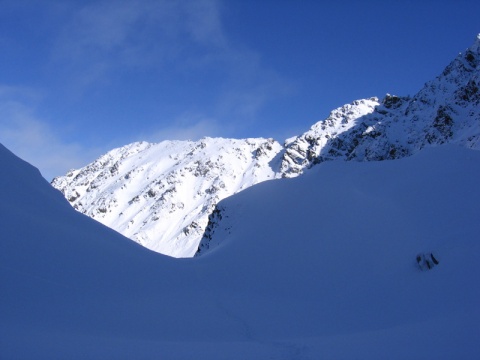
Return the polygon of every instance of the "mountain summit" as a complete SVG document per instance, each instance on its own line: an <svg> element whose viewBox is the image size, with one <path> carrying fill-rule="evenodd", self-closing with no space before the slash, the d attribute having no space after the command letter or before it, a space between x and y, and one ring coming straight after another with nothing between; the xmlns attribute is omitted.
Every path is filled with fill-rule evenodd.
<svg viewBox="0 0 480 360"><path fill-rule="evenodd" d="M290 177L297 175L307 168L324 161L336 159L364 161L374 161L400 158L410 155L427 146L448 143L457 143L472 148L480 148L480 34L474 44L463 53L459 54L445 69L440 75L425 84L423 88L412 97L401 97L388 94L380 101L376 98L355 101L332 111L328 118L313 125L309 131L297 137L287 140L286 148L281 167L283 176Z"/></svg>
<svg viewBox="0 0 480 360"><path fill-rule="evenodd" d="M83 168L69 171L66 175L55 178L51 184L61 191L75 209L97 220L150 249L176 257L190 257L194 255L208 223L208 218L219 201L242 190L266 180L295 177L320 163L331 160L376 161L397 159L414 154L425 147L453 143L476 149L480 149L480 34L473 45L454 59L439 76L425 84L423 88L412 97L387 94L382 100L375 97L355 101L333 110L327 118L314 124L307 132L286 140L283 145L272 139L221 139L207 138L197 141L166 141L158 144L134 143L111 151Z"/></svg>

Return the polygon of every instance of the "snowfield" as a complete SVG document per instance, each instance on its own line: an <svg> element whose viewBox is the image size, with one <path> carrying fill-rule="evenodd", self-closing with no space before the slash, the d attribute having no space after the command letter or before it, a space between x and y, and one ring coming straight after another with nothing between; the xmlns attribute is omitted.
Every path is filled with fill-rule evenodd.
<svg viewBox="0 0 480 360"><path fill-rule="evenodd" d="M187 259L174 259L148 250L73 209L61 194L47 183L37 170L0 145L0 222L2 231L0 245L0 358L11 359L326 359L480 359L480 294L479 279L480 227L480 152L451 145L426 148L413 156L393 161L373 162L330 161L320 164L300 177L263 182L221 201L199 257ZM417 254L433 254L439 263L430 269L421 270L416 261Z"/></svg>

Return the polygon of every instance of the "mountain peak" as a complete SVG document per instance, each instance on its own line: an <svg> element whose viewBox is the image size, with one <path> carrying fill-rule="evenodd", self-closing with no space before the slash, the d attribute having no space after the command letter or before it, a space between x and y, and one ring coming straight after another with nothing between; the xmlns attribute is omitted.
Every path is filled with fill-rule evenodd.
<svg viewBox="0 0 480 360"><path fill-rule="evenodd" d="M470 46L468 50L474 53L479 54L480 54L480 32L476 37L474 43Z"/></svg>

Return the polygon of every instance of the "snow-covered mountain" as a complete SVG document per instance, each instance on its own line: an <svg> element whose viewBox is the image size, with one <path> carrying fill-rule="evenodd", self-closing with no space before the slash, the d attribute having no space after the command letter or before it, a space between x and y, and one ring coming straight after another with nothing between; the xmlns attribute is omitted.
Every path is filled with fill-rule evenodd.
<svg viewBox="0 0 480 360"><path fill-rule="evenodd" d="M167 141L155 144L145 142L135 143L110 151L86 167L68 172L65 176L55 178L51 184L62 192L75 209L95 219L152 250L176 257L191 257L195 253L208 221L208 216L220 200L254 184L274 178L279 164L278 154L283 149L280 144L271 139L246 139L242 140L215 138L205 138L199 141Z"/></svg>
<svg viewBox="0 0 480 360"><path fill-rule="evenodd" d="M423 88L413 97L401 97L387 94L380 102L378 98L358 100L332 111L328 118L313 125L309 131L297 137L287 140L285 153L282 161L281 170L283 176L288 177L297 176L305 169L324 161L338 159L364 161L396 159L411 155L426 146L447 143L458 143L471 148L480 148L480 33L471 47L456 57L439 76L425 84Z"/></svg>
<svg viewBox="0 0 480 360"><path fill-rule="evenodd" d="M375 98L357 100L332 111L326 119L318 122L302 135L286 140L284 146L271 139L206 139L196 142L167 141L159 144L137 143L113 150L84 168L70 171L67 175L54 179L52 185L61 191L75 208L153 250L178 257L189 257L194 254L208 223L208 218L219 201L248 187L269 179L298 176L316 164L335 159L366 161L397 159L414 154L425 147L447 143L457 143L470 148L480 149L480 34L473 45L454 59L439 76L429 82L413 97L401 97L387 94L382 100Z"/></svg>
<svg viewBox="0 0 480 360"><path fill-rule="evenodd" d="M406 159L378 162L325 161L298 178L262 182L220 202L223 217L212 237L215 244L204 256L191 259L175 259L150 251L73 209L59 192L52 188L33 167L19 159L0 145L0 332L0 359L7 359L272 359L480 359L480 289L479 285L480 215L480 151L449 145L426 149ZM415 258L428 259L433 254L438 263L420 268Z"/></svg>

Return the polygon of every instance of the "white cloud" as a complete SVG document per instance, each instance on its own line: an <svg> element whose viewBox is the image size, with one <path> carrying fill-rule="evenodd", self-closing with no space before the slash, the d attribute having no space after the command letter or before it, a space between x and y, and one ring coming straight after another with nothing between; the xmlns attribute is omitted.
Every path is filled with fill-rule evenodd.
<svg viewBox="0 0 480 360"><path fill-rule="evenodd" d="M94 2L77 9L72 8L70 12L70 21L60 32L54 52L55 61L61 64L70 75L74 75L85 85L112 75L111 72L118 70L123 71L129 68L162 68L166 61L188 61L187 57L196 57L195 48L213 47L216 51L225 44L217 2L213 0L195 0L183 1L161 0L140 0L120 1L104 0Z"/></svg>
<svg viewBox="0 0 480 360"><path fill-rule="evenodd" d="M197 140L206 136L219 136L228 134L229 128L213 119L204 117L198 114L184 113L169 123L171 125L157 129L152 129L149 133L132 134L128 137L106 142L100 146L88 147L84 144L65 141L63 131L53 128L50 124L35 113L35 105L42 95L32 89L0 85L0 142L18 156L38 168L46 179L50 181L53 177L65 174L69 169L83 167L114 147L124 145L130 142L144 140L152 142L159 142L165 140ZM122 140L126 143L117 143Z"/></svg>
<svg viewBox="0 0 480 360"><path fill-rule="evenodd" d="M222 118L247 116L249 121L269 101L283 95L291 89L289 82L263 64L260 54L239 44L233 44L229 40L222 23L221 2L214 0L140 0L120 1L105 0L93 2L71 13L72 19L58 38L56 56L66 67L66 81L72 80L82 91L130 71L152 71L152 81L161 81L163 72L171 73L180 66L184 73L217 73L214 86L222 90L212 95L211 101L216 112L203 116Z"/></svg>
<svg viewBox="0 0 480 360"><path fill-rule="evenodd" d="M68 143L62 140L60 135L55 132L50 125L35 115L33 107L28 101L35 92L31 90L4 86L0 86L0 142L15 154L38 168L47 180L51 180L54 176L61 175L71 168L85 165L101 154L98 149L92 149L86 150L83 146L73 143Z"/></svg>
<svg viewBox="0 0 480 360"><path fill-rule="evenodd" d="M227 41L222 26L219 5L217 1L205 0L196 0L184 3L186 12L188 16L188 20L186 22L186 26L190 34L195 41L199 43L213 45L219 48L226 47Z"/></svg>
<svg viewBox="0 0 480 360"><path fill-rule="evenodd" d="M86 93L91 97L102 91L102 85L126 71L147 73L152 70L152 76L171 71L171 66L180 66L183 73L198 72L203 75L211 71L217 71L212 88L220 90L212 93L204 107L199 110L197 103L194 112L188 108L169 123L162 122L157 129L139 129L139 134L129 134L122 139L108 139L105 143L87 144L86 139L79 143L67 140L65 129L59 129L46 117L39 115L35 104L48 104L41 94L29 88L0 86L0 141L16 154L39 168L47 179L64 173L71 168L83 166L114 146L121 146L131 141L144 140L155 142L167 139L195 140L205 136L235 136L236 131L251 125L259 111L270 101L288 91L289 84L276 73L266 68L257 52L230 42L222 23L221 2L213 0L187 0L183 1L167 0L102 0L86 3L71 3L56 7L53 16L65 15L65 22L56 19L55 26L61 23L52 53L51 62L45 66L56 79L45 86L47 100L51 100L59 92L73 104L81 104ZM79 124L66 124L84 132L83 138L87 139L94 130L83 127ZM161 75L151 81L162 81Z"/></svg>
<svg viewBox="0 0 480 360"><path fill-rule="evenodd" d="M281 97L290 94L294 90L293 86L274 73L263 70L261 66L247 70L244 77L255 77L255 79L245 80L238 83L238 86L227 89L220 97L217 108L218 114L222 117L228 114L247 122L256 120L257 114L267 103L275 98Z"/></svg>

